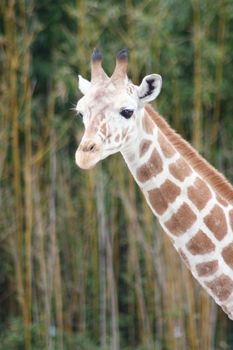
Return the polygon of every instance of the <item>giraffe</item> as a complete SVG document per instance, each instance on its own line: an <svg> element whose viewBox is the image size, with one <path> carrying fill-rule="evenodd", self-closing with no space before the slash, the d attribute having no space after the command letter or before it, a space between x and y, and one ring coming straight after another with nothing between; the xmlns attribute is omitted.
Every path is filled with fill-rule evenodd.
<svg viewBox="0 0 233 350"><path fill-rule="evenodd" d="M102 56L99 50L95 48L91 60L91 82L79 75L79 88L84 96L77 103L76 110L83 119L85 131L75 155L76 164L83 169L88 169L96 165L99 161L116 152L120 152L133 176L143 193L151 209L165 232L170 238L173 245L192 274L229 317L233 321L233 188L229 182L203 158L198 153L194 148L172 129L167 122L148 104L159 95L162 85L162 77L157 74L146 75L139 86L134 85L127 77L127 68L128 56L126 48L117 54L115 70L110 78L102 68Z"/></svg>

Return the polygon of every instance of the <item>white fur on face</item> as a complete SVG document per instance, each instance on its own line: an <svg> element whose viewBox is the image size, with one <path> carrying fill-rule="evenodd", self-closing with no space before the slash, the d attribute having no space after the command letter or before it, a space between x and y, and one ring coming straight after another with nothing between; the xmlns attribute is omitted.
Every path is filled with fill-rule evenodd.
<svg viewBox="0 0 233 350"><path fill-rule="evenodd" d="M85 128L84 139L87 138L100 139L102 143L102 154L101 159L106 157L110 154L118 152L128 136L128 140L135 127L135 114L129 119L124 118L119 112L123 109L129 109L137 112L137 103L136 92L135 96L129 95L125 89L120 93L113 84L106 84L108 85L103 87L99 86L92 86L88 91L79 101L76 108L83 116L83 121Z"/></svg>
<svg viewBox="0 0 233 350"><path fill-rule="evenodd" d="M136 139L138 131L137 121L140 117L144 104L153 99L158 95L161 88L162 81L160 76L154 74L144 78L140 87L133 85L130 81L126 80L116 85L109 79L93 84L79 76L79 88L85 95L78 101L76 110L83 115L83 120L85 131L82 140L78 149L77 154L84 149L90 149L82 146L86 143L90 144L92 139L93 144L98 145L98 147L91 147L92 155L82 153L83 160L86 156L93 163L105 158L109 155L120 151ZM135 112L128 119L121 115L121 111L126 109Z"/></svg>

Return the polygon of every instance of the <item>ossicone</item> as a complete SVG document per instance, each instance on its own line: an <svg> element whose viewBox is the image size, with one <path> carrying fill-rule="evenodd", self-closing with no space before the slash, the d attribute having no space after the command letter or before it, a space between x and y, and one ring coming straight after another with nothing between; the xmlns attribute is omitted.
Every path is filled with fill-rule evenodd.
<svg viewBox="0 0 233 350"><path fill-rule="evenodd" d="M124 48L117 53L116 58L116 64L115 69L112 75L111 79L114 84L119 84L124 83L127 78L127 74L128 56L128 52L127 48Z"/></svg>
<svg viewBox="0 0 233 350"><path fill-rule="evenodd" d="M95 48L94 49L91 57L91 61L93 62L100 61L101 63L102 59L102 54L99 48L97 47Z"/></svg>
<svg viewBox="0 0 233 350"><path fill-rule="evenodd" d="M91 59L91 83L94 84L109 79L107 75L104 71L102 67L102 55L100 50L98 49L100 48L95 48L92 54Z"/></svg>

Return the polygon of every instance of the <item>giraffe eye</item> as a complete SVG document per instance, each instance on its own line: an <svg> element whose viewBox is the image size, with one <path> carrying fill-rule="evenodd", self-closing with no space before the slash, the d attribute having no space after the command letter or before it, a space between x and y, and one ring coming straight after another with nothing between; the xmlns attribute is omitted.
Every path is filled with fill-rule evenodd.
<svg viewBox="0 0 233 350"><path fill-rule="evenodd" d="M124 118L129 119L132 115L134 112L134 110L128 109L124 109L120 111L120 116L121 114Z"/></svg>

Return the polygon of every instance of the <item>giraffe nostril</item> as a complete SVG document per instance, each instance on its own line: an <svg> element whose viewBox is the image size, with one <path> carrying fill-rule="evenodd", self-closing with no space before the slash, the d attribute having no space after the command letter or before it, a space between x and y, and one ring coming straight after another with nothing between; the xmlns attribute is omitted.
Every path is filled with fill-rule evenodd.
<svg viewBox="0 0 233 350"><path fill-rule="evenodd" d="M95 142L86 142L88 143L82 144L80 146L80 150L83 152L92 152L96 151L97 147Z"/></svg>
<svg viewBox="0 0 233 350"><path fill-rule="evenodd" d="M89 151L94 151L95 149L95 144L94 143L89 146Z"/></svg>

